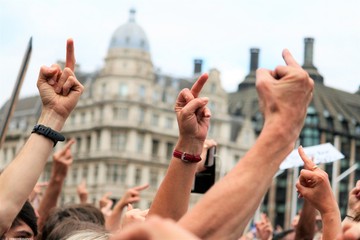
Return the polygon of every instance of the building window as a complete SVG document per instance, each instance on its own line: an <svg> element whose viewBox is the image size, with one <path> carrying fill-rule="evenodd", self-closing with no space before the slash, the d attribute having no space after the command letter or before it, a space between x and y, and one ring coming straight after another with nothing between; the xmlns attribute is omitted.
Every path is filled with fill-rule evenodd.
<svg viewBox="0 0 360 240"><path fill-rule="evenodd" d="M116 120L127 120L128 118L128 108L120 107L114 107L113 110L113 118Z"/></svg>
<svg viewBox="0 0 360 240"><path fill-rule="evenodd" d="M216 84L215 83L211 83L210 88L210 93L215 94L216 92Z"/></svg>
<svg viewBox="0 0 360 240"><path fill-rule="evenodd" d="M152 97L153 101L154 102L158 102L160 99L160 95L158 91L153 91Z"/></svg>
<svg viewBox="0 0 360 240"><path fill-rule="evenodd" d="M301 133L301 138L300 136L301 143L304 147L316 145L320 144L320 133L318 129L314 128L304 127Z"/></svg>
<svg viewBox="0 0 360 240"><path fill-rule="evenodd" d="M173 127L173 118L171 117L167 117L165 123L165 128L170 129L174 128Z"/></svg>
<svg viewBox="0 0 360 240"><path fill-rule="evenodd" d="M159 152L159 140L155 139L153 139L152 142L152 155L153 157L157 157Z"/></svg>
<svg viewBox="0 0 360 240"><path fill-rule="evenodd" d="M80 153L81 151L82 140L81 137L77 137L76 140L76 149L77 153Z"/></svg>
<svg viewBox="0 0 360 240"><path fill-rule="evenodd" d="M153 114L152 116L151 125L154 126L158 126L159 124L159 115L157 114Z"/></svg>
<svg viewBox="0 0 360 240"><path fill-rule="evenodd" d="M88 167L86 166L83 167L82 175L82 179L86 181L88 176Z"/></svg>
<svg viewBox="0 0 360 240"><path fill-rule="evenodd" d="M98 180L99 170L99 166L96 164L94 167L94 182L96 183Z"/></svg>
<svg viewBox="0 0 360 240"><path fill-rule="evenodd" d="M112 182L115 183L118 181L118 176L119 178L118 173L118 166L117 164L113 164L112 167L110 164L110 167L112 174L111 173L112 178Z"/></svg>
<svg viewBox="0 0 360 240"><path fill-rule="evenodd" d="M73 125L77 122L75 120L77 119L75 118L76 114L74 113L73 112L70 116L70 124Z"/></svg>
<svg viewBox="0 0 360 240"><path fill-rule="evenodd" d="M128 94L128 85L124 83L121 83L119 89L119 95L122 97L126 97Z"/></svg>
<svg viewBox="0 0 360 240"><path fill-rule="evenodd" d="M120 171L121 171L120 174L120 179L122 183L125 183L126 182L127 172L127 165L121 165L120 168L121 166Z"/></svg>
<svg viewBox="0 0 360 240"><path fill-rule="evenodd" d="M158 176L159 174L157 169L150 169L150 177L149 184L150 182L150 187L155 188L157 188L158 182Z"/></svg>
<svg viewBox="0 0 360 240"><path fill-rule="evenodd" d="M86 138L86 140L87 148L86 148L88 152L91 152L92 148L91 150L91 135L88 135Z"/></svg>
<svg viewBox="0 0 360 240"><path fill-rule="evenodd" d="M144 85L140 85L139 88L139 89L138 93L140 98L145 98L146 90L145 86Z"/></svg>
<svg viewBox="0 0 360 240"><path fill-rule="evenodd" d="M115 131L111 133L111 148L114 150L125 150L126 146L126 142L127 138L126 132L120 131Z"/></svg>
<svg viewBox="0 0 360 240"><path fill-rule="evenodd" d="M101 93L102 97L105 97L106 95L106 83L103 83L101 87Z"/></svg>
<svg viewBox="0 0 360 240"><path fill-rule="evenodd" d="M174 149L174 144L171 142L167 142L166 156L169 161L171 160L173 151Z"/></svg>
<svg viewBox="0 0 360 240"><path fill-rule="evenodd" d="M135 185L140 185L141 183L141 177L142 173L141 168L137 167L135 170Z"/></svg>
<svg viewBox="0 0 360 240"><path fill-rule="evenodd" d="M83 125L86 121L86 115L83 111L83 113L81 113L81 122Z"/></svg>
<svg viewBox="0 0 360 240"><path fill-rule="evenodd" d="M355 134L360 135L360 124L357 124L355 128Z"/></svg>
<svg viewBox="0 0 360 240"><path fill-rule="evenodd" d="M210 111L215 113L216 107L216 106L215 102L211 101L209 103L209 107Z"/></svg>
<svg viewBox="0 0 360 240"><path fill-rule="evenodd" d="M27 126L27 124L26 119L21 119L19 122L19 129L22 130L26 130Z"/></svg>
<svg viewBox="0 0 360 240"><path fill-rule="evenodd" d="M145 134L141 133L138 133L137 136L137 152L143 152L144 150L144 144Z"/></svg>
<svg viewBox="0 0 360 240"><path fill-rule="evenodd" d="M101 133L102 132L98 131L96 133L96 149L99 150L101 145Z"/></svg>
<svg viewBox="0 0 360 240"><path fill-rule="evenodd" d="M142 107L140 107L139 110L139 123L143 123L145 119L145 109Z"/></svg>
<svg viewBox="0 0 360 240"><path fill-rule="evenodd" d="M77 168L75 167L73 167L72 172L72 181L75 186L78 182L77 179Z"/></svg>

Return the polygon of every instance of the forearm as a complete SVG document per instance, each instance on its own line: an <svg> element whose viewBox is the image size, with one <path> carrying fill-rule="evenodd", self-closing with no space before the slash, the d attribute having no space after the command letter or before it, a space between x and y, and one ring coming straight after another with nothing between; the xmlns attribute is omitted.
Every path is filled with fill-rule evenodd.
<svg viewBox="0 0 360 240"><path fill-rule="evenodd" d="M322 240L335 239L341 232L341 218L339 209L338 209L336 205L336 209L332 212L324 214L321 214L323 225L323 231Z"/></svg>
<svg viewBox="0 0 360 240"><path fill-rule="evenodd" d="M50 211L57 206L57 202L61 193L62 188L65 178L64 176L58 176L52 175L47 188L41 201L38 209L39 217L37 222L39 230L41 231L44 224L48 216Z"/></svg>
<svg viewBox="0 0 360 240"><path fill-rule="evenodd" d="M316 218L316 210L305 198L304 200L304 204L301 213L299 221L297 226L296 229L295 239L300 239L304 240L305 239L313 239L315 232L315 227L314 229Z"/></svg>
<svg viewBox="0 0 360 240"><path fill-rule="evenodd" d="M199 237L206 239L217 239L226 237L228 239L237 239L240 235L255 211L264 195L271 183L272 178L277 171L281 162L290 153L293 148L295 139L288 136L285 131L270 128L262 132L255 144L243 158L239 162L232 171L213 187L209 191L195 207L179 221L179 224ZM218 210L208 211L214 208L215 204L219 204Z"/></svg>
<svg viewBox="0 0 360 240"><path fill-rule="evenodd" d="M0 222L1 224L0 235L4 232L7 225L12 223L21 208L33 189L40 175L53 148L53 142L49 139L43 136L36 134L31 134L27 141L19 153L15 158L0 176L0 201L1 205L0 214ZM43 114L41 119L37 123L43 124L59 131L62 127L62 123L53 118L49 115Z"/></svg>
<svg viewBox="0 0 360 240"><path fill-rule="evenodd" d="M149 211L149 215L158 215L165 218L170 218L176 221L180 219L187 211L192 187L194 182L196 168L196 164L186 163L183 162L179 159L173 157L172 159L165 177L158 190Z"/></svg>
<svg viewBox="0 0 360 240"><path fill-rule="evenodd" d="M106 220L106 229L110 231L116 231L119 229L123 210L126 206L126 204L121 200L114 206L113 210L110 215Z"/></svg>

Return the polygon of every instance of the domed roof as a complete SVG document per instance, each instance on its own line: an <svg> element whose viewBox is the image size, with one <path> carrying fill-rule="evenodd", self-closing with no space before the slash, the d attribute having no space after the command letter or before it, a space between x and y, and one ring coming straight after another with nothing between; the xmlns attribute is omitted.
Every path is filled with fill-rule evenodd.
<svg viewBox="0 0 360 240"><path fill-rule="evenodd" d="M135 13L135 9L131 9L130 11L130 15L129 22L126 23L117 28L112 37L110 44L109 49L118 48L129 48L142 50L148 52L149 52L149 43L145 33L143 29L136 23L134 17Z"/></svg>

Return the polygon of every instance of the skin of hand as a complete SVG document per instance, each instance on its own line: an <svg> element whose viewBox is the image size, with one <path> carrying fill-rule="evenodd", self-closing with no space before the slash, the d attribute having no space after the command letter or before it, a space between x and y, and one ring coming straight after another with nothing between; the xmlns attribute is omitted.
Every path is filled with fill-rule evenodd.
<svg viewBox="0 0 360 240"><path fill-rule="evenodd" d="M273 233L273 228L271 223L266 214L262 213L261 216L261 221L255 223L257 239L264 240L268 240L272 239Z"/></svg>
<svg viewBox="0 0 360 240"><path fill-rule="evenodd" d="M33 190L29 196L29 201L32 202L36 199L40 199L38 198L41 197L42 194L45 187L46 188L48 186L48 182L37 182Z"/></svg>
<svg viewBox="0 0 360 240"><path fill-rule="evenodd" d="M268 125L281 126L277 129L290 137L290 139L297 138L303 126L307 110L307 107L312 98L312 93L314 85L313 81L309 76L294 59L288 50L286 48L283 52L283 57L287 65L288 66L278 66L274 71L262 69L258 69L256 73L256 86L258 90L259 100L259 105L265 119L264 127L265 129ZM292 84L291 88L287 87ZM294 108L294 106L298 106L298 108ZM303 89L303 91L298 90Z"/></svg>
<svg viewBox="0 0 360 240"><path fill-rule="evenodd" d="M138 239L147 240L161 240L165 239L172 240L178 239L195 240L200 240L198 238L175 223L173 220L161 218L157 216L153 216L148 218L148 220L144 222L135 223L125 228L110 238L112 240L118 240L122 239L133 240L140 240Z"/></svg>
<svg viewBox="0 0 360 240"><path fill-rule="evenodd" d="M360 180L358 180L355 187L350 191L348 201L347 214L350 216L354 217L360 214Z"/></svg>
<svg viewBox="0 0 360 240"><path fill-rule="evenodd" d="M42 66L38 78L37 85L43 105L42 112L38 123L44 123L44 125L48 126L57 131L61 130L65 121L76 105L84 89L81 83L77 79L74 73L75 63L74 44L72 39L68 39L67 43L66 62L65 67L62 71L59 65L54 64L50 67ZM51 124L50 120L54 120Z"/></svg>
<svg viewBox="0 0 360 240"><path fill-rule="evenodd" d="M108 197L113 193L109 192L108 192L103 195L104 196L100 199L99 203L100 209L104 216L105 216L105 220L106 219L111 215L112 211L111 209L113 205L113 201Z"/></svg>
<svg viewBox="0 0 360 240"><path fill-rule="evenodd" d="M202 74L199 78L194 84L190 90L186 88L181 91L178 96L175 106L175 110L177 118L179 133L179 139L176 148L177 150L191 154L198 155L202 153L204 142L206 138L209 126L211 113L209 109L205 106L208 102L208 97L198 97L200 93L202 88L206 82L208 78L208 74Z"/></svg>
<svg viewBox="0 0 360 240"><path fill-rule="evenodd" d="M309 158L305 154L303 149L301 146L297 149L304 163L304 169L301 170L299 178L296 186L298 190L302 197L306 198L321 214L329 212L333 212L334 202L336 205L336 200L332 191L329 179L327 173L319 168L313 168L317 165Z"/></svg>
<svg viewBox="0 0 360 240"><path fill-rule="evenodd" d="M140 195L141 191L142 191L148 188L149 186L149 184L146 184L142 185L127 189L127 190L119 202L120 203L122 204L122 208L129 204L135 203L139 201L140 199Z"/></svg>
<svg viewBox="0 0 360 240"><path fill-rule="evenodd" d="M141 192L149 187L149 184L146 184L142 185L131 188L128 189L123 196L116 204L113 209L113 210L110 215L107 219L106 224L106 228L111 231L116 231L120 226L120 221L122 216L122 212L125 206L129 204L138 202L140 199L140 194Z"/></svg>
<svg viewBox="0 0 360 240"><path fill-rule="evenodd" d="M270 186L273 177L278 170L281 163L292 150L303 126L308 105L311 100L314 83L307 73L294 59L286 48L282 53L286 66L278 66L274 71L263 69L256 70L256 86L262 111L265 118L263 128L256 142L252 147L228 174L214 185L193 208L180 219L179 224L202 239L238 239L256 210L262 198ZM226 199L226 208L219 206ZM243 194L233 194L239 191ZM251 201L248 200L251 195Z"/></svg>
<svg viewBox="0 0 360 240"><path fill-rule="evenodd" d="M316 208L320 212L323 222L324 227L323 234L323 239L333 239L340 233L341 229L341 224L340 213L334 194L333 194L328 176L326 172L318 168L312 160L306 156L302 147L300 146L298 149L300 156L304 162L304 169L301 170L300 174L296 187L301 196L303 197Z"/></svg>
<svg viewBox="0 0 360 240"><path fill-rule="evenodd" d="M215 140L211 139L206 139L204 143L203 148L201 155L201 161L197 163L197 168L196 172L198 173L203 171L207 169L206 168L204 165L206 160L206 157L208 149L214 146L217 146L217 142Z"/></svg>
<svg viewBox="0 0 360 240"><path fill-rule="evenodd" d="M78 185L77 190L78 195L80 199L80 202L83 203L87 203L89 193L88 192L86 185L86 180L82 180L82 182Z"/></svg>
<svg viewBox="0 0 360 240"><path fill-rule="evenodd" d="M343 225L341 233L337 237L336 239L339 240L356 240L360 239L360 223L358 222L348 222Z"/></svg>
<svg viewBox="0 0 360 240"><path fill-rule="evenodd" d="M57 180L62 180L67 176L68 170L72 164L73 162L73 157L71 151L71 146L75 143L75 139L70 139L61 150L57 151L53 156L52 179L53 177Z"/></svg>
<svg viewBox="0 0 360 240"><path fill-rule="evenodd" d="M132 205L130 204L128 204L127 210L125 214L123 215L121 223L121 229L125 228L124 227L134 223L140 222L144 222L147 216L149 210L148 209L144 210L138 209L133 209Z"/></svg>

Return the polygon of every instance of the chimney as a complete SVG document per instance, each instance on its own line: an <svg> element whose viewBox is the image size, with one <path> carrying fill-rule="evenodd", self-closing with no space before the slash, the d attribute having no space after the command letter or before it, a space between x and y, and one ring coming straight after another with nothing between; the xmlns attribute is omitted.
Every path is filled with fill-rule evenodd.
<svg viewBox="0 0 360 240"><path fill-rule="evenodd" d="M250 51L251 55L250 62L250 72L255 72L258 67L259 58L259 54L260 50L259 48L251 48Z"/></svg>
<svg viewBox="0 0 360 240"><path fill-rule="evenodd" d="M305 45L304 54L304 67L314 67L313 62L313 52L314 38L305 38L304 41Z"/></svg>
<svg viewBox="0 0 360 240"><path fill-rule="evenodd" d="M201 74L202 70L202 66L203 60L201 59L195 59L194 62L194 75L198 75Z"/></svg>

